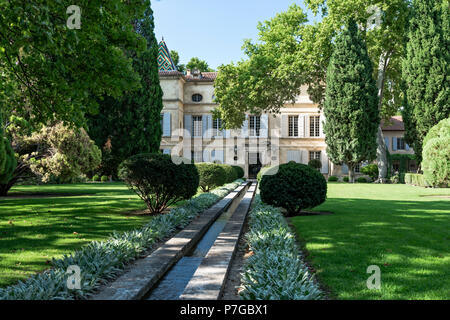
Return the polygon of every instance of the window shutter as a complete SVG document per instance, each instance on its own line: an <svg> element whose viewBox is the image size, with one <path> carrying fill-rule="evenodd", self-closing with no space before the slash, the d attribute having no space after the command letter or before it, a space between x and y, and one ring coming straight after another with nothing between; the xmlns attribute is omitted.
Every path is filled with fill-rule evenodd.
<svg viewBox="0 0 450 320"><path fill-rule="evenodd" d="M397 137L394 137L392 138L393 142L392 149L393 151L397 151Z"/></svg>
<svg viewBox="0 0 450 320"><path fill-rule="evenodd" d="M208 117L207 115L203 115L202 118L202 134L203 138L207 138L208 122Z"/></svg>
<svg viewBox="0 0 450 320"><path fill-rule="evenodd" d="M203 162L208 162L212 161L210 159L210 151L207 149L206 148L203 152Z"/></svg>
<svg viewBox="0 0 450 320"><path fill-rule="evenodd" d="M289 137L288 124L288 115L283 114L281 117L281 137L284 138Z"/></svg>
<svg viewBox="0 0 450 320"><path fill-rule="evenodd" d="M184 129L188 131L191 138L192 136L192 116L190 115L185 115L184 118Z"/></svg>
<svg viewBox="0 0 450 320"><path fill-rule="evenodd" d="M319 127L320 125L320 137L325 137L324 127L325 121L326 123L325 115L322 113L320 116Z"/></svg>
<svg viewBox="0 0 450 320"><path fill-rule="evenodd" d="M166 137L170 137L171 135L171 113L168 112L163 114L163 136Z"/></svg>
<svg viewBox="0 0 450 320"><path fill-rule="evenodd" d="M248 119L248 115L246 115L245 120L244 122L243 122L241 135L243 138L248 137L248 125L249 121Z"/></svg>
<svg viewBox="0 0 450 320"><path fill-rule="evenodd" d="M268 115L266 114L262 115L261 115L260 121L261 121L260 133L260 137L264 138L268 138L268 120L269 122Z"/></svg>
<svg viewBox="0 0 450 320"><path fill-rule="evenodd" d="M342 173L344 174L348 174L349 169L347 165L345 164L343 164L342 167Z"/></svg>
<svg viewBox="0 0 450 320"><path fill-rule="evenodd" d="M387 137L383 138L385 139L385 144L387 149L389 150L389 138Z"/></svg>
<svg viewBox="0 0 450 320"><path fill-rule="evenodd" d="M410 150L410 146L409 145L405 143L405 147L406 151L409 151Z"/></svg>
<svg viewBox="0 0 450 320"><path fill-rule="evenodd" d="M215 150L215 158L214 160L220 161L220 163L224 164L224 151L222 150Z"/></svg>
<svg viewBox="0 0 450 320"><path fill-rule="evenodd" d="M231 130L226 129L224 134L226 139L229 139L231 136Z"/></svg>
<svg viewBox="0 0 450 320"><path fill-rule="evenodd" d="M321 153L321 162L322 164L321 173L327 174L329 170L328 165L328 158L325 150L322 150Z"/></svg>
<svg viewBox="0 0 450 320"><path fill-rule="evenodd" d="M300 163L301 161L301 154L300 150L288 150L287 153L287 162L294 161L297 163Z"/></svg>

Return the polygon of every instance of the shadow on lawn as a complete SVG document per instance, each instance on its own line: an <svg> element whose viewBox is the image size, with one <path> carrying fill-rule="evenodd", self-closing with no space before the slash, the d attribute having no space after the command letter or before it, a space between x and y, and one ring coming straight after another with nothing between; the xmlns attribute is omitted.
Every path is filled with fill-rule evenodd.
<svg viewBox="0 0 450 320"><path fill-rule="evenodd" d="M301 242L309 249L309 260L318 273L319 279L341 298L366 299L380 298L387 299L429 298L440 299L448 299L448 289L450 285L450 249L449 245L450 235L450 202L445 200L419 201L350 199L332 198L315 210L332 210L336 214L325 216L301 216L292 218L291 222L296 229ZM378 265L381 269L383 286L380 292L368 290L365 283L369 275L366 271L369 265Z"/></svg>

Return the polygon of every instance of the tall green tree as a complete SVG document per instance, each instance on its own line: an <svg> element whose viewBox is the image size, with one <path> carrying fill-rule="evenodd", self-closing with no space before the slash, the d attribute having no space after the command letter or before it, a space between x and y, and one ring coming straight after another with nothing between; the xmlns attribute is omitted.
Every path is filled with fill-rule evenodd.
<svg viewBox="0 0 450 320"><path fill-rule="evenodd" d="M141 76L140 89L125 94L121 99L107 98L100 102L100 109L98 114L89 118L90 136L96 141L97 145L103 148L104 154L102 166L103 173L109 175L117 175L116 171L120 162L133 155L141 153L159 152L162 133L161 122L161 112L163 107L162 98L162 90L160 86L157 60L158 54L158 44L154 32L154 21L153 12L150 6L146 10L144 18L135 22L135 31L145 39L147 44L146 50L141 54L134 52L130 52L133 62L133 69Z"/></svg>
<svg viewBox="0 0 450 320"><path fill-rule="evenodd" d="M2 174L5 168L6 160L6 152L5 148L3 127L2 114L1 109L0 111L0 175Z"/></svg>
<svg viewBox="0 0 450 320"><path fill-rule="evenodd" d="M355 22L350 20L346 29L339 34L335 41L334 49L327 72L327 83L323 110L327 120L324 127L327 146L327 153L331 161L336 164L347 164L349 169L349 181L354 183L354 169L356 165L365 160L375 160L377 147L376 134L379 123L379 115L376 83L373 77L373 66L367 51L367 47Z"/></svg>
<svg viewBox="0 0 450 320"><path fill-rule="evenodd" d="M403 111L406 133L406 141L412 146L419 161L422 161L423 140L431 128L442 120L450 117L450 13L448 0L414 0L411 19L409 27L406 58L403 63L403 78L405 82L407 100Z"/></svg>
<svg viewBox="0 0 450 320"><path fill-rule="evenodd" d="M193 57L188 63L186 66L187 71L188 70L192 70L196 69L202 72L213 72L215 71L211 68L209 66L207 62L198 58L199 57Z"/></svg>
<svg viewBox="0 0 450 320"><path fill-rule="evenodd" d="M72 6L73 1L25 0L15 1L0 1L0 105L3 110L14 106L15 112L27 114L33 122L46 123L51 120L57 119L80 126L84 123L84 114L97 110L97 103L93 96L110 95L116 97L138 85L139 75L133 71L131 60L124 52L131 49L142 51L146 42L134 32L131 22L135 19L142 17L145 9L149 5L149 0L132 0L128 1L116 0L105 1L99 0L76 0L77 9ZM77 19L80 23L77 27Z"/></svg>

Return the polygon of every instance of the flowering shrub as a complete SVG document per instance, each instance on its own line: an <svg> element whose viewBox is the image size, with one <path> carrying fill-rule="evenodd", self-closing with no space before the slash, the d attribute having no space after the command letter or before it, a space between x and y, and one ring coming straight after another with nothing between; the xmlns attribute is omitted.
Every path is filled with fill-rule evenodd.
<svg viewBox="0 0 450 320"><path fill-rule="evenodd" d="M28 279L15 285L0 289L0 300L6 299L23 300L80 299L86 298L103 283L116 278L125 265L140 257L145 250L157 242L171 235L179 228L185 228L197 215L213 205L241 184L241 179L214 190L209 193L202 194L186 202L183 206L172 209L169 214L156 216L146 225L139 229L122 233L115 233L106 241L94 241L70 255L65 256L61 259L52 259L53 268L42 273L34 275ZM68 289L66 284L67 278L66 271L70 265L78 265L81 270L81 289Z"/></svg>
<svg viewBox="0 0 450 320"><path fill-rule="evenodd" d="M322 293L302 260L294 237L279 210L261 202L260 197L256 195L254 206L250 214L250 230L246 237L249 249L253 254L247 261L242 275L241 298L245 300L316 300L321 299Z"/></svg>

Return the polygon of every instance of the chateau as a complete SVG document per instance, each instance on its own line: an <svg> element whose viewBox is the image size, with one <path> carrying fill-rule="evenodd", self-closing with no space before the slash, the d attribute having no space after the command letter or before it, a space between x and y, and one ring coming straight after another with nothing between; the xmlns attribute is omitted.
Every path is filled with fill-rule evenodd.
<svg viewBox="0 0 450 320"><path fill-rule="evenodd" d="M327 157L325 139L323 129L324 118L317 105L310 100L305 87L301 88L301 93L296 99L295 104L287 104L281 109L279 114L246 115L242 128L235 130L221 130L221 119L213 120L212 111L218 106L214 101L214 83L217 73L213 72L201 72L194 70L188 70L186 74L178 71L170 55L166 44L163 39L160 43L158 60L160 81L163 92L163 109L161 117L161 122L163 130L161 149L165 154L178 155L199 162L217 162L240 166L244 169L246 178L254 178L262 166L282 164L291 161L307 164L311 159L319 159L322 164L321 172L325 175L333 175L338 176L348 174L348 169L345 165L339 166L332 164ZM356 173L360 172L357 167Z"/></svg>

